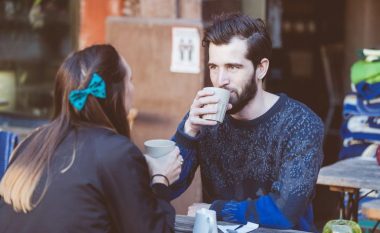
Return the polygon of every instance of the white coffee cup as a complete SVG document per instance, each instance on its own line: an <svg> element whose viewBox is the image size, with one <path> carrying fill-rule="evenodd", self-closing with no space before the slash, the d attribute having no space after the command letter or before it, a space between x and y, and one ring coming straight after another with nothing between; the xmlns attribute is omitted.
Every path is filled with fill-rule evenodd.
<svg viewBox="0 0 380 233"><path fill-rule="evenodd" d="M155 139L151 140L148 140L144 142L145 152L145 154L149 155L149 156L157 158L166 155L171 152L175 149L175 142L170 140L162 139Z"/></svg>
<svg viewBox="0 0 380 233"><path fill-rule="evenodd" d="M205 87L204 90L211 90L213 91L215 96L219 97L219 102L215 105L217 105L217 112L214 114L206 114L202 116L203 119L212 120L221 123L223 122L228 105L230 96L230 91L227 90L222 88L210 87Z"/></svg>
<svg viewBox="0 0 380 233"><path fill-rule="evenodd" d="M193 233L218 233L216 217L216 212L213 210L206 209L204 208L200 208L196 213L195 217L195 221L193 229Z"/></svg>

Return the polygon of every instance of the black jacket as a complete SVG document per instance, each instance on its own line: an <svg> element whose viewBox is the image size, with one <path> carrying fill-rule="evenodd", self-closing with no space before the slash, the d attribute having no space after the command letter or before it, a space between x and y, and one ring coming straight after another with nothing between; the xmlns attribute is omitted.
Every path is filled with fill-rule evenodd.
<svg viewBox="0 0 380 233"><path fill-rule="evenodd" d="M55 153L50 166L51 173L48 189L41 202L28 214L14 212L12 207L0 200L0 233L70 233L81 232L102 233L135 233L174 232L174 225L175 213L173 208L165 197L167 187L163 185L157 185L152 189L150 185L150 179L147 165L143 156L136 146L127 138L117 134L107 129L99 128L79 128L76 133L73 129L58 147ZM46 180L46 171L33 195L33 201L37 200ZM64 171L72 161L75 142L77 150L71 167ZM20 149L28 149L28 139Z"/></svg>

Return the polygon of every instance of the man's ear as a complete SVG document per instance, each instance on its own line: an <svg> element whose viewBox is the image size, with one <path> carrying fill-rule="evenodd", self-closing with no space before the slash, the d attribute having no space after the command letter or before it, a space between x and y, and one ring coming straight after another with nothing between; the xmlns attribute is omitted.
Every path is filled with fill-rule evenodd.
<svg viewBox="0 0 380 233"><path fill-rule="evenodd" d="M269 60L267 58L263 58L257 66L256 71L256 78L260 80L262 80L265 76L268 70L269 66Z"/></svg>

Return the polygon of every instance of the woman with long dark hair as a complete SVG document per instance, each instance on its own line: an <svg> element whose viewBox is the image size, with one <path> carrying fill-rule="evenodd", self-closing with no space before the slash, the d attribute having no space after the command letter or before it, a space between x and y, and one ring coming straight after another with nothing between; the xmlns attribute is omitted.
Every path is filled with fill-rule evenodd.
<svg viewBox="0 0 380 233"><path fill-rule="evenodd" d="M174 210L169 202L168 185L178 179L181 168L182 159L177 148L166 156L156 159L146 159L129 138L129 129L127 114L131 104L133 92L133 85L131 81L131 71L128 65L111 45L95 45L72 54L63 62L56 76L54 104L55 104L54 117L50 123L37 129L18 146L12 156L10 164L0 184L0 233L50 233L71 232L111 233L132 232L140 233L149 232L174 232Z"/></svg>

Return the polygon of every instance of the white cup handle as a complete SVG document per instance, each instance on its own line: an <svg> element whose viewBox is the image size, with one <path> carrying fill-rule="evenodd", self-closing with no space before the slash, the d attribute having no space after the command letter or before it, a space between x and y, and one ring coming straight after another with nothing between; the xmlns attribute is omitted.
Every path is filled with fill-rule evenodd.
<svg viewBox="0 0 380 233"><path fill-rule="evenodd" d="M213 233L213 226L215 223L214 224L214 219L212 217L208 216L207 219L209 224L209 228L208 233Z"/></svg>

